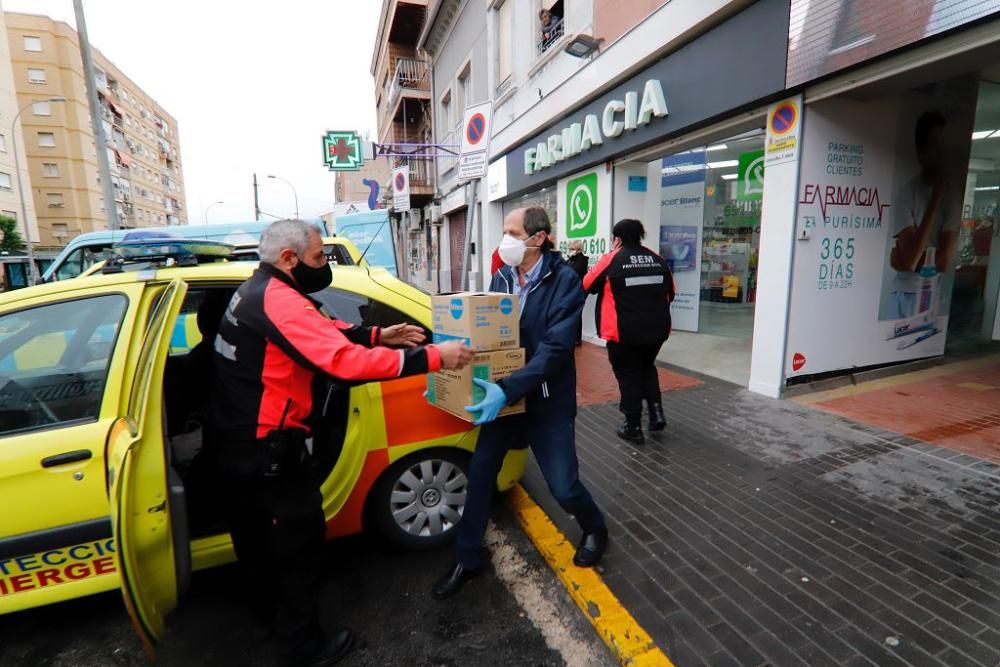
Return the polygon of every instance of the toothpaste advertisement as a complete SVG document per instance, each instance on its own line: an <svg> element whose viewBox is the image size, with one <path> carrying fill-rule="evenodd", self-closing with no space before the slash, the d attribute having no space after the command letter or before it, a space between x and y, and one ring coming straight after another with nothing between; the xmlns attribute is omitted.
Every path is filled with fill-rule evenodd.
<svg viewBox="0 0 1000 667"><path fill-rule="evenodd" d="M976 82L962 78L887 98L871 100L830 99L810 106L804 129L786 367L787 377L886 364L941 355L944 351L976 100Z"/></svg>

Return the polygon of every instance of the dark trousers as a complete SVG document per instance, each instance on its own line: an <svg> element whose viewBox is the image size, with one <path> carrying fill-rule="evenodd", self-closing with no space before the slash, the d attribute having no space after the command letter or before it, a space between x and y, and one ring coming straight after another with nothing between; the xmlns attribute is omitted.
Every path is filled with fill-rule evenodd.
<svg viewBox="0 0 1000 667"><path fill-rule="evenodd" d="M574 516L584 532L595 532L605 528L604 518L590 494L579 479L575 442L575 416L550 417L511 415L483 425L470 465L465 508L456 535L456 559L465 566L473 569L485 566L486 558L483 546L491 502L496 486L496 479L508 450L529 445L552 494L566 512Z"/></svg>
<svg viewBox="0 0 1000 667"><path fill-rule="evenodd" d="M308 461L299 469L279 479L265 478L255 464L228 466L223 460L220 464L230 501L228 513L234 547L250 596L249 605L264 622L272 624L278 640L279 655L283 661L296 662L307 659L319 649L324 639L318 620L318 599L325 540L325 520L318 480Z"/></svg>
<svg viewBox="0 0 1000 667"><path fill-rule="evenodd" d="M650 405L660 403L661 397L657 371L655 361L663 342L650 345L639 345L625 344L609 341L607 345L608 357L620 388L620 410L627 418L637 420L641 418L643 401Z"/></svg>

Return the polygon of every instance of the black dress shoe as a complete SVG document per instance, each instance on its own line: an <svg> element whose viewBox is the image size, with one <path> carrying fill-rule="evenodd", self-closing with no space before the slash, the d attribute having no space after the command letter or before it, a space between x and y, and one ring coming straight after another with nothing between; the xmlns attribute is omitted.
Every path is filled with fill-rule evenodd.
<svg viewBox="0 0 1000 667"><path fill-rule="evenodd" d="M648 427L651 432L664 430L666 426L666 421L661 403L649 404L649 423Z"/></svg>
<svg viewBox="0 0 1000 667"><path fill-rule="evenodd" d="M451 568L446 575L437 581L432 589L432 595L435 599L442 600L450 597L457 593L467 582L484 572L484 568L478 568L474 569L466 568L463 564L456 562Z"/></svg>
<svg viewBox="0 0 1000 667"><path fill-rule="evenodd" d="M309 667L321 667L337 663L349 653L353 647L354 639L354 632L347 628L342 628L335 631L325 642L313 657L304 663Z"/></svg>
<svg viewBox="0 0 1000 667"><path fill-rule="evenodd" d="M593 567L599 562L606 548L608 540L608 534L606 529L596 532L584 534L579 544L573 560L574 565L578 567Z"/></svg>
<svg viewBox="0 0 1000 667"><path fill-rule="evenodd" d="M619 427L616 432L619 437L634 444L641 445L645 443L645 438L640 424L630 424L627 422Z"/></svg>

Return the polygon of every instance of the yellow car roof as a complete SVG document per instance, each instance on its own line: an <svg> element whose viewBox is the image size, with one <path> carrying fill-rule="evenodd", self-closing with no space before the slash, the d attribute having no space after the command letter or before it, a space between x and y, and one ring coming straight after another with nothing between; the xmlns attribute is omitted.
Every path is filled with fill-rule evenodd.
<svg viewBox="0 0 1000 667"><path fill-rule="evenodd" d="M101 273L0 293L0 309L25 299L49 296L61 298L75 292L150 281L167 281L177 278L190 282L241 282L249 278L258 266L259 262L214 262L186 267L176 266L145 270L105 274ZM371 293L374 284L415 301L429 305L429 297L397 279L386 271L359 266L333 266L333 287L339 287L360 293Z"/></svg>

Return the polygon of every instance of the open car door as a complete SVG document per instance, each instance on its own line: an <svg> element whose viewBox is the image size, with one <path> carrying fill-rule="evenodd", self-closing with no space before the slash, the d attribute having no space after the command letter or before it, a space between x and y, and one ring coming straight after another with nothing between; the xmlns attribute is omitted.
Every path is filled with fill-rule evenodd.
<svg viewBox="0 0 1000 667"><path fill-rule="evenodd" d="M136 630L151 656L156 642L162 638L165 630L165 617L176 605L178 597L185 590L191 570L183 487L170 464L163 423L163 378L172 330L187 290L184 281L176 279L160 292L152 311L137 361L127 414L116 421L110 432L107 455L110 509L116 553L125 603Z"/></svg>

